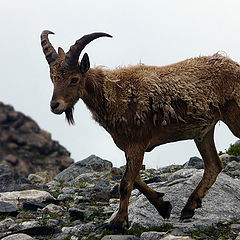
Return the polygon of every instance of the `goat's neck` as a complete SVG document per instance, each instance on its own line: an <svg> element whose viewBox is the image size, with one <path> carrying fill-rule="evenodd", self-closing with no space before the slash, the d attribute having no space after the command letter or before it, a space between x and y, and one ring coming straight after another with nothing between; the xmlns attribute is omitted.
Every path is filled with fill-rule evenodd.
<svg viewBox="0 0 240 240"><path fill-rule="evenodd" d="M81 97L84 102L92 113L99 115L99 118L102 114L102 113L104 106L103 87L104 78L105 76L102 70L98 68L91 68L88 72L85 77L84 89Z"/></svg>

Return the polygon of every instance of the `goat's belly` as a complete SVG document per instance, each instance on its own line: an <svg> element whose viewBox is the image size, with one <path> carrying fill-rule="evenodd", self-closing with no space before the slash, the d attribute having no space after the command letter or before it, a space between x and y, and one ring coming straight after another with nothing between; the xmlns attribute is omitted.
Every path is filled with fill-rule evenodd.
<svg viewBox="0 0 240 240"><path fill-rule="evenodd" d="M185 140L194 139L201 139L209 130L213 128L216 123L217 122L212 122L208 124L204 123L192 124L179 124L166 126L157 128L153 131L151 140L149 141L149 145L147 149L147 152L149 152L155 148L155 147L160 145L163 144Z"/></svg>

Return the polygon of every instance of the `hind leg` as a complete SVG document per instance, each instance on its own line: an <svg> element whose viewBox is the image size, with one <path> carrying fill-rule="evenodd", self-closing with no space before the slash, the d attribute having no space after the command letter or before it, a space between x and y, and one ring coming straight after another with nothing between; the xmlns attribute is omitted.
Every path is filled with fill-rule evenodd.
<svg viewBox="0 0 240 240"><path fill-rule="evenodd" d="M236 137L240 138L240 109L236 102L235 101L231 101L227 103L224 108L222 118L221 120L228 126L231 131Z"/></svg>
<svg viewBox="0 0 240 240"><path fill-rule="evenodd" d="M141 177L138 173L138 175L135 181L134 186L135 187L142 193L146 196L150 203L154 205L154 206L162 217L165 219L170 217L170 215L172 208L171 203L168 201L163 201L163 198L164 194L162 193L160 193L150 188L146 183L142 181Z"/></svg>
<svg viewBox="0 0 240 240"><path fill-rule="evenodd" d="M201 207L201 204L204 197L207 193L207 192L211 187L214 183L218 175L221 171L223 167L222 163L219 158L215 147L213 136L214 132L214 128L212 128L203 138L201 141L195 140L195 142L200 153L203 159L205 168L204 173L202 179L195 190L193 192L189 198L187 203L181 213L181 219L186 219L191 218L194 214L194 210L199 207Z"/></svg>

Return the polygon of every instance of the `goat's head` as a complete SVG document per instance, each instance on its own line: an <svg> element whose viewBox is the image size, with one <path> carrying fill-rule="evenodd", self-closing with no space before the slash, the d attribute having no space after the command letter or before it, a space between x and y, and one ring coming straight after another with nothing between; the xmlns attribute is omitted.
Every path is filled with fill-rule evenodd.
<svg viewBox="0 0 240 240"><path fill-rule="evenodd" d="M85 46L92 41L97 38L102 37L111 37L111 35L104 33L99 32L86 35L76 41L74 45L72 45L66 54L63 49L59 47L57 53L48 38L48 34L54 34L50 31L46 30L41 33L41 44L47 61L50 67L50 76L52 81L54 85L54 90L50 105L51 107L51 111L56 114L61 114L65 112L67 121L71 124L75 123L74 122L73 115L73 109L75 104L78 100L83 89L85 84L84 81L84 77L86 73L90 67L89 56L85 53L80 63L78 61L80 55Z"/></svg>

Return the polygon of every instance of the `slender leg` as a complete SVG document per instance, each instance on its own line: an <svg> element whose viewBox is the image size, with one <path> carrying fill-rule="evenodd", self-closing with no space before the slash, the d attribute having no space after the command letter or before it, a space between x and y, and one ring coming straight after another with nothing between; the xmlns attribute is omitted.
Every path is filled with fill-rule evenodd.
<svg viewBox="0 0 240 240"><path fill-rule="evenodd" d="M110 222L111 227L118 229L128 226L128 206L129 200L133 187L136 177L137 177L142 166L143 159L144 153L145 148L139 145L134 145L130 147L129 147L127 151L125 152L127 161L125 174L124 175L121 181L120 186L120 203L118 212L114 219Z"/></svg>
<svg viewBox="0 0 240 240"><path fill-rule="evenodd" d="M214 132L214 128L208 132L204 137L202 141L195 140L195 142L200 153L204 161L205 168L202 180L200 182L189 198L187 203L183 209L181 213L181 219L186 219L191 218L194 214L194 210L199 207L201 207L202 200L207 193L207 192L214 183L218 175L221 171L223 167L223 165L218 156L215 146L213 136Z"/></svg>
<svg viewBox="0 0 240 240"><path fill-rule="evenodd" d="M171 213L172 207L170 202L168 201L163 201L163 198L164 194L162 193L160 193L150 188L146 183L142 181L141 177L138 173L138 175L135 181L134 186L135 187L142 193L146 196L150 203L154 205L154 206L162 217L165 219L165 218L169 218Z"/></svg>

